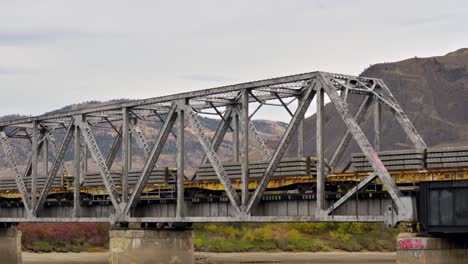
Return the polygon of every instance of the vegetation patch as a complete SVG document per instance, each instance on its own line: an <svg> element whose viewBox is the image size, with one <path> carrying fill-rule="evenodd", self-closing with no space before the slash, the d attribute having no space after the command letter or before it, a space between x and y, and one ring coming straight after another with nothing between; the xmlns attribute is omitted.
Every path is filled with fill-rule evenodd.
<svg viewBox="0 0 468 264"><path fill-rule="evenodd" d="M341 251L355 252L364 251L396 251L396 237L399 231L398 229L391 229L382 224L350 223L270 223L266 224L194 224L194 243L196 251L215 252L279 251L297 251L308 252ZM108 235L109 225L92 223L59 223L57 224L20 224L19 228L23 233L22 242L24 251L45 252L101 252L107 250L109 241Z"/></svg>
<svg viewBox="0 0 468 264"><path fill-rule="evenodd" d="M78 252L91 251L96 252L108 248L108 234L109 224L87 223L45 223L43 224L20 224L19 228L22 232L22 244L23 250L37 252Z"/></svg>
<svg viewBox="0 0 468 264"><path fill-rule="evenodd" d="M396 237L399 231L398 229L390 229L382 224L352 223L272 223L268 224L198 224L194 225L195 235L195 248L199 251L226 252L259 251L305 251L309 252L328 251L346 251L350 252L369 251L392 251L396 250Z"/></svg>

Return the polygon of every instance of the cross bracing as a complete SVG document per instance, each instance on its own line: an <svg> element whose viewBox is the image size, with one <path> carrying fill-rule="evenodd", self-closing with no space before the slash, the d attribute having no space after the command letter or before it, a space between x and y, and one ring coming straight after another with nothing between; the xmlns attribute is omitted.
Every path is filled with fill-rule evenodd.
<svg viewBox="0 0 468 264"><path fill-rule="evenodd" d="M185 186L196 179L189 180L184 173L185 165L184 137L187 128L191 128L202 148L205 157L201 157L201 165L210 164L218 181L221 185L222 201L229 203L227 221L249 221L263 217L257 213L264 202L272 181L292 171L298 174L299 163L283 164L286 153L293 140L297 140L298 154L303 159L305 138L308 131L303 131L305 114L314 99L317 103L317 144L314 175L310 174L317 184L300 188L313 193L317 204L303 217L290 219L314 219L318 221L372 221L385 219L389 223L415 220L413 198L402 193L379 157L381 126L375 125L374 132L377 136L375 142L371 143L363 132L359 125L365 112L370 111L373 105L375 123L380 124L381 106L391 112L416 149L425 149L426 145L385 84L379 79L320 72L307 73L141 100L122 102L70 111L65 111L39 116L0 121L1 141L7 160L15 178L16 187L21 197L26 219L38 221L46 216L43 205L51 194L57 173L72 177L73 202L72 219L88 218L81 209L87 178L87 160L93 160L100 178L102 199L110 201L111 210L107 217L112 223L127 222L157 221L157 216L145 216L147 220L138 219L138 215L142 215L141 201L143 196L154 195L154 189L149 194L146 190L169 137L176 138L175 171L167 170L176 179L171 188L175 189L173 222L196 218L190 215L191 209L187 201ZM351 139L355 140L369 163L371 173L339 200L333 203L326 201L326 184L330 166L339 160ZM337 215L336 211L348 200L358 195L359 191L378 179L387 191L391 204L385 215ZM292 118L275 148L270 150L251 121L263 105L282 107ZM330 160L324 154L324 99L326 95L348 128ZM17 140L26 139L31 141L32 149L25 174L19 171L12 148L14 144L11 139ZM234 169L240 178L233 181L230 170L217 152L227 132L232 134L233 161L240 165ZM45 184L38 186L38 162L43 142L52 142L55 155L46 158L45 167L48 168L49 159L53 158L50 170L46 176ZM130 183L132 163L132 137L144 152L144 166ZM149 142L138 124L148 120L160 122L162 126L154 142ZM112 130L116 136L106 156L95 133L104 128ZM213 137L209 136L198 118L203 115L215 115L221 121ZM252 144L259 148L265 165L258 171L249 155L249 148ZM73 171L71 176L63 165L65 153L71 146L75 149ZM350 113L348 94L364 97L357 113ZM118 154L120 159L119 177L115 178L112 169ZM53 139L56 133L61 133L61 143ZM258 185L252 186L252 178L257 174ZM31 178L31 188L25 185L25 178ZM161 199L164 195L160 192L157 196ZM162 190L171 184L166 182ZM295 166L296 170L289 168Z"/></svg>

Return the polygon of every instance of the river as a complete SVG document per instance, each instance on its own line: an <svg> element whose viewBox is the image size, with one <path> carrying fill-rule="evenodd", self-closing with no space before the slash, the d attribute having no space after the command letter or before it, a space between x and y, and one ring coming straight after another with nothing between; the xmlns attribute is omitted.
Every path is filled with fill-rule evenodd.
<svg viewBox="0 0 468 264"><path fill-rule="evenodd" d="M243 264L252 263L285 263L308 264L326 264L339 263L354 264L371 263L386 264L395 263L396 253L367 253L369 252L360 253L330 252L310 253L286 253L282 252L274 253L252 253L248 252L240 253L200 253L196 253L197 258L203 260L199 263L214 264L243 263ZM24 252L23 255L23 264L57 264L61 263L74 264L82 263L87 264L108 264L108 253L44 253L46 254Z"/></svg>

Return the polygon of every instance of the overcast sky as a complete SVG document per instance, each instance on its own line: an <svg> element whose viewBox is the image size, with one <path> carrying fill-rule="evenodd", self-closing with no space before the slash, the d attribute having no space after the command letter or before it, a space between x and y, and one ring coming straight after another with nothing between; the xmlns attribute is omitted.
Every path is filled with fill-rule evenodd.
<svg viewBox="0 0 468 264"><path fill-rule="evenodd" d="M139 99L248 81L318 70L355 74L374 63L394 61L416 56L422 57L445 54L468 45L468 1L414 1L402 0L382 1L370 0L248 1L115 1L34 1L0 0L0 115L15 114L37 115L67 105L84 101L123 98Z"/></svg>

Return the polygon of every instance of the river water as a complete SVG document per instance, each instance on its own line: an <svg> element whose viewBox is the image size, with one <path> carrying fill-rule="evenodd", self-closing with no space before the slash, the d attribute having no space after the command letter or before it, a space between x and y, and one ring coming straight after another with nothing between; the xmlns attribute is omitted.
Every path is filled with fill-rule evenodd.
<svg viewBox="0 0 468 264"><path fill-rule="evenodd" d="M203 260L199 263L208 264L222 264L235 263L239 264L256 263L284 263L307 264L330 264L335 263L358 264L369 263L386 264L395 263L396 253L343 253L339 252L323 253L253 253L247 252L245 253L196 253L197 258ZM108 253L48 253L44 254L32 253L23 253L23 264L59 264L59 263L74 264L82 263L87 264L108 264Z"/></svg>

